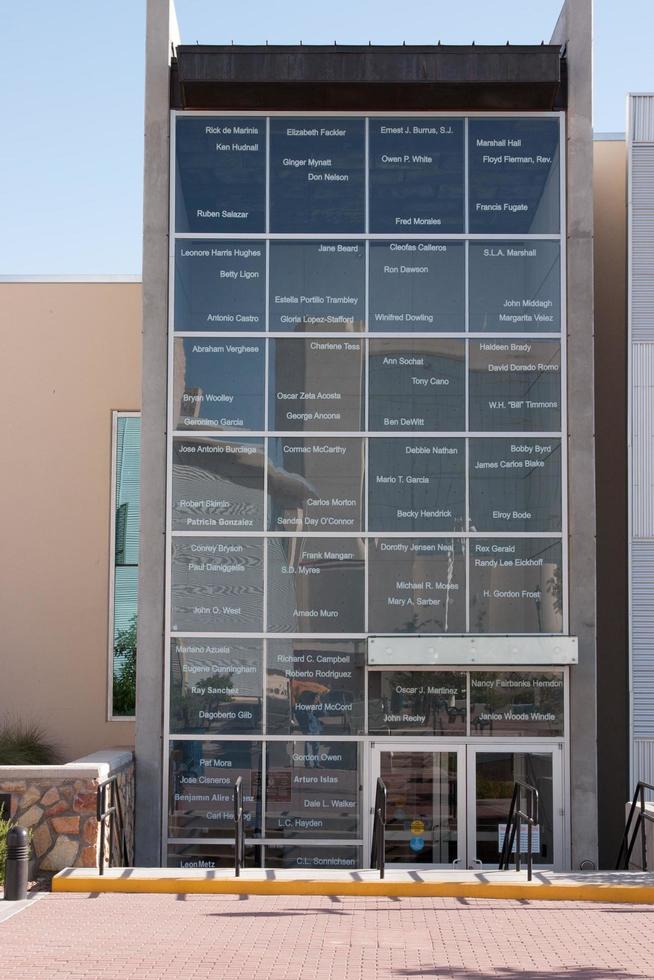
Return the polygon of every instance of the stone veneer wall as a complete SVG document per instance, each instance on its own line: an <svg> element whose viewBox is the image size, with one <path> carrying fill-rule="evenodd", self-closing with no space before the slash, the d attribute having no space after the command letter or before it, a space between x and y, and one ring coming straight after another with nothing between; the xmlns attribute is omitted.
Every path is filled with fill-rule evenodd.
<svg viewBox="0 0 654 980"><path fill-rule="evenodd" d="M10 817L13 822L30 830L32 835L30 874L33 879L41 873L54 873L66 867L97 867L99 858L99 827L96 817L97 786L111 775L117 774L129 854L133 854L134 779L134 756L130 749L112 749L98 752L62 766L0 766L0 795L9 794L11 798Z"/></svg>

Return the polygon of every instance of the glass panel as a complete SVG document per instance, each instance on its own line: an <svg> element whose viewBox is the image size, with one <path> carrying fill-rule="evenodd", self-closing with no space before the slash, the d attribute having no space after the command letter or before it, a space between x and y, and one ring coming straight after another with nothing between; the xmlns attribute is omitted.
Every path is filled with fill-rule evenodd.
<svg viewBox="0 0 654 980"><path fill-rule="evenodd" d="M559 119L544 119L474 118L469 120L469 229L471 233L489 232L523 234L558 233L560 221L559 162Z"/></svg>
<svg viewBox="0 0 654 980"><path fill-rule="evenodd" d="M376 538L368 541L369 581L369 630L373 633L465 633L465 542L451 539L390 539Z"/></svg>
<svg viewBox="0 0 654 980"><path fill-rule="evenodd" d="M458 856L457 809L458 805L457 766L457 754L452 752L382 751L380 755L380 775L387 787L386 861L393 863L416 864L451 864Z"/></svg>
<svg viewBox="0 0 654 980"><path fill-rule="evenodd" d="M140 507L140 442L141 418L120 416L116 421L115 471L113 475L114 498L113 587L113 659L112 716L133 716L135 711L136 665L136 620L137 614Z"/></svg>
<svg viewBox="0 0 654 980"><path fill-rule="evenodd" d="M375 438L369 440L369 531L412 531L463 530L465 511L465 448L463 440L455 440Z"/></svg>
<svg viewBox="0 0 654 980"><path fill-rule="evenodd" d="M466 736L467 732L466 721L467 675L462 672L398 671L369 671L369 733L377 735L412 734L445 736L450 735Z"/></svg>
<svg viewBox="0 0 654 980"><path fill-rule="evenodd" d="M364 120L360 118L274 118L270 118L270 228L271 232L364 233L364 183L365 153Z"/></svg>
<svg viewBox="0 0 654 980"><path fill-rule="evenodd" d="M266 837L341 839L359 837L359 776L358 761L359 745L354 742L323 742L317 733L311 741L271 742L267 744L266 810Z"/></svg>
<svg viewBox="0 0 654 980"><path fill-rule="evenodd" d="M470 710L471 714L471 734L476 735L530 737L562 737L564 733L564 680L562 672L484 672L471 672Z"/></svg>
<svg viewBox="0 0 654 980"><path fill-rule="evenodd" d="M470 513L471 529L479 531L560 531L562 508L561 460L560 439L538 440L532 438L498 439L470 439Z"/></svg>
<svg viewBox="0 0 654 980"><path fill-rule="evenodd" d="M470 539L470 632L487 633L559 633L563 627L563 602L562 543L560 539Z"/></svg>
<svg viewBox="0 0 654 980"><path fill-rule="evenodd" d="M268 444L270 464L268 469L269 529L280 531L359 531L363 529L364 444L361 438L330 439L326 438L299 438L288 437L281 439L270 439Z"/></svg>
<svg viewBox="0 0 654 980"><path fill-rule="evenodd" d="M244 825L246 836L259 836L261 829L261 743L246 741L203 741L179 740L170 742L169 833L171 837L233 837L234 827L233 792L236 780L240 775L243 780Z"/></svg>
<svg viewBox="0 0 654 980"><path fill-rule="evenodd" d="M267 733L272 734L284 734L312 736L323 735L354 735L364 732L364 696L365 643L343 640L269 640L267 646Z"/></svg>
<svg viewBox="0 0 654 980"><path fill-rule="evenodd" d="M281 847L266 846L266 867L325 869L353 869L362 867L361 847L319 846L294 846L290 845Z"/></svg>
<svg viewBox="0 0 654 980"><path fill-rule="evenodd" d="M448 118L397 118L381 119L372 117L369 121L370 191L370 231L380 233L397 232L418 233L423 230L431 233L464 231L464 120Z"/></svg>
<svg viewBox="0 0 654 980"><path fill-rule="evenodd" d="M265 329L265 243L253 241L214 241L185 239L176 243L175 272L175 330L180 331L232 331L237 330L260 331Z"/></svg>
<svg viewBox="0 0 654 980"><path fill-rule="evenodd" d="M295 538L268 538L268 628L270 632L293 633L364 633L364 542L359 538Z"/></svg>
<svg viewBox="0 0 654 980"><path fill-rule="evenodd" d="M370 281L370 309L369 318L371 331L410 332L464 331L465 327L465 298L464 245L460 243L414 242L373 242L369 245Z"/></svg>
<svg viewBox="0 0 654 980"><path fill-rule="evenodd" d="M485 865L498 865L515 781L520 779L536 787L539 793L539 831L532 843L534 864L553 864L553 786L551 753L539 753L485 752L476 754L476 857Z"/></svg>
<svg viewBox="0 0 654 980"><path fill-rule="evenodd" d="M175 226L177 232L218 232L222 233L265 232L266 142L266 119L253 117L179 116L176 122L176 157Z"/></svg>
<svg viewBox="0 0 654 980"><path fill-rule="evenodd" d="M228 632L237 633L260 632L263 626L263 539L250 537L208 538L185 537L173 538L172 548L171 630L182 632Z"/></svg>
<svg viewBox="0 0 654 980"><path fill-rule="evenodd" d="M269 329L273 331L362 331L365 327L365 243L328 241L318 242L272 241L270 247L270 306Z"/></svg>
<svg viewBox="0 0 654 980"><path fill-rule="evenodd" d="M269 406L270 428L280 431L331 431L352 432L361 430L364 414L364 377L363 340L293 339L275 339L269 342Z"/></svg>
<svg viewBox="0 0 654 980"><path fill-rule="evenodd" d="M561 350L559 343L550 341L494 340L480 342L470 341L469 357L470 379L470 429L474 431L558 431L561 426L561 376L560 372Z"/></svg>
<svg viewBox="0 0 654 980"><path fill-rule="evenodd" d="M369 430L374 431L399 431L404 429L414 431L462 430L465 426L465 350L464 341L420 339L386 339L369 341Z"/></svg>
<svg viewBox="0 0 654 980"><path fill-rule="evenodd" d="M168 867L192 869L234 868L234 843L221 843L203 844L194 843L190 844L168 844ZM261 867L262 847L249 847L245 847L245 867Z"/></svg>
<svg viewBox="0 0 654 980"><path fill-rule="evenodd" d="M170 682L170 731L183 734L260 734L262 729L263 643L257 640L238 640L184 639L171 639Z"/></svg>
<svg viewBox="0 0 654 980"><path fill-rule="evenodd" d="M176 339L174 343L173 386L174 424L177 429L260 430L264 428L265 347L262 341L231 339Z"/></svg>
<svg viewBox="0 0 654 980"><path fill-rule="evenodd" d="M237 440L213 438L178 438L172 440L172 487L171 504L173 529L180 530L209 529L216 531L251 530L263 530L264 464L263 439L244 438Z"/></svg>
<svg viewBox="0 0 654 980"><path fill-rule="evenodd" d="M561 328L561 315L560 244L554 241L514 241L510 242L469 242L469 277L470 281L469 314L471 331L514 332L558 332Z"/></svg>

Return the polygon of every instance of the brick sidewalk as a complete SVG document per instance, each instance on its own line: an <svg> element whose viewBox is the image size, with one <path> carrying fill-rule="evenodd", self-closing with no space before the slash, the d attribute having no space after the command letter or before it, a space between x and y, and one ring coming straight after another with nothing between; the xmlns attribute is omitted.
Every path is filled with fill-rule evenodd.
<svg viewBox="0 0 654 980"><path fill-rule="evenodd" d="M633 977L654 978L654 907L582 903L500 902L491 900L287 897L132 895L65 895L49 895L0 925L0 975L3 980L251 980L386 980L417 977L470 979L493 978L535 980L554 977L575 980L622 980Z"/></svg>

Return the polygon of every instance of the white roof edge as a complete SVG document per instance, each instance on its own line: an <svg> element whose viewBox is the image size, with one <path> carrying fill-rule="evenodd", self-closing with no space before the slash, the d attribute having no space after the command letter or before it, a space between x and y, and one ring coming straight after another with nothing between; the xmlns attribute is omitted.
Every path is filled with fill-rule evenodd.
<svg viewBox="0 0 654 980"><path fill-rule="evenodd" d="M48 275L44 274L10 275L0 275L0 283L142 283L142 275L101 275L90 274Z"/></svg>

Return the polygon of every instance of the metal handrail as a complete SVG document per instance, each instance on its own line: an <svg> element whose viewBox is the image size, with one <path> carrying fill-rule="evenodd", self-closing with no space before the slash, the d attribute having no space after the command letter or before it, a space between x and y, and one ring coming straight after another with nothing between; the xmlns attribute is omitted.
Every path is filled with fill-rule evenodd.
<svg viewBox="0 0 654 980"><path fill-rule="evenodd" d="M387 790L382 778L378 776L376 787L371 854L371 867L379 870L381 879L385 878L385 834L386 824Z"/></svg>
<svg viewBox="0 0 654 980"><path fill-rule="evenodd" d="M121 863L121 867L128 867L130 864L121 799L118 782L118 774L115 774L98 784L96 798L96 815L99 826L99 837L100 841L99 854L99 875L103 875L105 867L105 846L108 838L109 850L109 864L111 864L112 844L114 837L118 845ZM107 796L111 786L111 805L107 805ZM105 830L108 821L109 827L108 836Z"/></svg>
<svg viewBox="0 0 654 980"><path fill-rule="evenodd" d="M639 780L637 784L631 804L629 815L625 827L616 864L616 870L628 870L631 857L639 831L641 829L641 867L643 871L647 871L647 856L646 835L643 823L646 819L654 823L654 816L646 812L644 795L646 790L654 793L654 785ZM632 832L631 827L634 815L637 809L639 810L635 825Z"/></svg>
<svg viewBox="0 0 654 980"><path fill-rule="evenodd" d="M533 827L538 824L539 816L539 793L535 787L521 780L515 780L512 798L500 857L499 870L508 870L514 842L517 835L515 869L518 873L521 869L521 821L527 821L527 880L532 881L533 860L532 849L532 837ZM527 807L526 811L521 808L521 798L523 789L526 793Z"/></svg>
<svg viewBox="0 0 654 980"><path fill-rule="evenodd" d="M235 836L234 840L235 850L235 877L239 877L241 869L244 865L245 861L245 843L243 813L243 799L242 778L240 775L236 780L234 787L233 797L234 803L234 814Z"/></svg>

